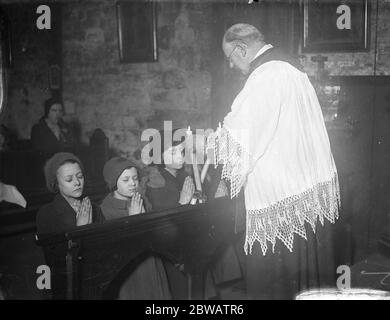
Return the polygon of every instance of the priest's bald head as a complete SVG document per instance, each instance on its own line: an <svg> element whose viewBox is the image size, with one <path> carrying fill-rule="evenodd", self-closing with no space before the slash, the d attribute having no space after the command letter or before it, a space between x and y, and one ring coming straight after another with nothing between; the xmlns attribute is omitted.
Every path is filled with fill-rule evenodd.
<svg viewBox="0 0 390 320"><path fill-rule="evenodd" d="M250 69L250 64L257 53L265 44L263 34L255 27L249 24L235 24L226 31L223 38L222 48L231 68L236 68L244 74L248 74Z"/></svg>

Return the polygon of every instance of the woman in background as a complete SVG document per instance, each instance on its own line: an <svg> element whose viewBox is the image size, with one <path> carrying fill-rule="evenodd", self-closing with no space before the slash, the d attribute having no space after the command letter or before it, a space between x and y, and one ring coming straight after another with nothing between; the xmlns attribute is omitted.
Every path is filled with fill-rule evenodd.
<svg viewBox="0 0 390 320"><path fill-rule="evenodd" d="M34 125L31 132L31 139L33 148L43 153L46 158L57 152L68 150L73 146L73 137L70 129L62 119L63 113L63 105L58 99L51 98L46 100L44 106L44 114L37 124Z"/></svg>
<svg viewBox="0 0 390 320"><path fill-rule="evenodd" d="M118 157L114 157L105 164L103 171L103 175L110 192L102 202L101 207L103 214L107 220L120 218L139 214L143 214L148 211L151 207L140 188L138 171L136 165L127 159ZM121 300L166 300L171 298L168 282L164 266L161 259L151 256L140 263L124 282L120 288L118 298Z"/></svg>

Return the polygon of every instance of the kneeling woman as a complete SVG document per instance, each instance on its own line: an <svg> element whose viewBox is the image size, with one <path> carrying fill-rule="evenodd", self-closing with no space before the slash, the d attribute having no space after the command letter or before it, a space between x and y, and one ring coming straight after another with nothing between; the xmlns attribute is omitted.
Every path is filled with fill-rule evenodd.
<svg viewBox="0 0 390 320"><path fill-rule="evenodd" d="M76 156L71 153L61 152L54 155L47 161L44 167L44 173L48 190L56 194L52 202L40 208L37 214L36 223L38 235L57 233L68 231L78 226L86 225L95 222L102 222L104 219L99 207L92 204L89 198L83 195L84 187L84 179L83 168L81 162Z"/></svg>
<svg viewBox="0 0 390 320"><path fill-rule="evenodd" d="M103 171L104 178L111 192L106 197L102 202L101 207L103 214L107 220L125 217L138 214L142 214L150 208L147 199L140 193L138 172L135 164L124 158L116 157L109 160L105 165ZM166 273L161 259L152 256L147 258L137 267L125 281L121 287L118 298L122 300L142 300L171 299Z"/></svg>

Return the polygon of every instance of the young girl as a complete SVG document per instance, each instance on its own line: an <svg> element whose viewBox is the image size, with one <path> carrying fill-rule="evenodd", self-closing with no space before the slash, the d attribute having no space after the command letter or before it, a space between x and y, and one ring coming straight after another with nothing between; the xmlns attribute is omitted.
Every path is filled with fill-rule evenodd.
<svg viewBox="0 0 390 320"><path fill-rule="evenodd" d="M101 207L103 214L107 220L119 218L139 214L144 214L150 207L146 198L141 195L138 172L135 164L124 158L116 157L109 160L105 165L103 171L103 175L110 192L102 202ZM140 300L171 299L168 282L163 264L161 259L151 256L142 262L135 270L125 281L121 287L118 298L121 300Z"/></svg>
<svg viewBox="0 0 390 320"><path fill-rule="evenodd" d="M162 156L161 154L162 165L158 166L158 173L153 175L150 179L147 190L147 195L151 202L153 210L159 210L177 207L177 206L189 204L194 196L195 188L191 172L193 170L186 170L191 166L184 167L184 151L186 141L175 141L173 138L175 135L176 129L172 132L172 145L167 147L168 144L163 143L168 133L160 132ZM221 258L213 269L213 275L216 282L220 283L235 280L241 277L241 272L239 264L233 248L230 245ZM209 175L205 175L205 180L203 185L204 193L211 199L228 195L226 187L220 177L220 172L214 169L210 165ZM178 272L177 269L170 264L166 263L165 265L171 285L173 295L179 298L185 297L188 287L183 275ZM211 274L208 272L206 280L206 297L210 298L217 295L216 288L211 278ZM200 173L202 170L202 164L199 168ZM200 149L201 144L196 144ZM187 152L189 149L187 144Z"/></svg>
<svg viewBox="0 0 390 320"><path fill-rule="evenodd" d="M36 220L37 236L41 237L49 234L64 233L80 226L105 221L99 207L93 204L88 197L83 194L84 188L84 177L83 168L81 162L74 154L68 153L56 153L47 161L44 167L44 173L48 190L56 194L52 202L40 208L37 214ZM46 263L51 267L52 291L51 291L53 299L65 299L67 291L63 289L66 282L66 268L65 255L59 254L56 249L57 245L49 248L44 249ZM63 252L63 248L58 252Z"/></svg>
<svg viewBox="0 0 390 320"><path fill-rule="evenodd" d="M142 197L140 193L138 172L135 164L124 158L116 157L109 160L105 165L103 169L103 175L110 192L102 202L101 207L103 214L107 220L143 213L145 212L145 205L150 208L149 202L144 203L144 196Z"/></svg>
<svg viewBox="0 0 390 320"><path fill-rule="evenodd" d="M161 155L162 164L158 168L158 173L152 176L148 182L147 195L148 199L150 199L153 210L159 210L177 207L177 206L189 204L195 192L195 188L193 180L189 173L184 168L184 141L174 141L172 138L172 145L168 147L164 142L164 132L160 134L162 142ZM174 136L175 131L171 133Z"/></svg>
<svg viewBox="0 0 390 320"><path fill-rule="evenodd" d="M89 198L83 194L84 188L84 177L83 168L81 162L74 154L62 152L63 153L57 153L48 160L44 167L44 173L48 190L56 194L52 202L41 207L37 213L36 224L38 235L64 232L76 227L96 222L102 222L104 220L99 207L92 204Z"/></svg>
<svg viewBox="0 0 390 320"><path fill-rule="evenodd" d="M173 130L170 143L165 143L163 139L167 137L167 132L160 132L161 144L161 163L151 175L148 182L146 194L151 203L153 210L160 210L167 209L189 204L194 196L195 188L194 181L191 175L191 171L185 166L184 155L185 143L184 139L177 141L173 139L177 130ZM187 279L177 266L169 262L165 262L165 266L169 281L172 295L174 299L187 299L188 287Z"/></svg>

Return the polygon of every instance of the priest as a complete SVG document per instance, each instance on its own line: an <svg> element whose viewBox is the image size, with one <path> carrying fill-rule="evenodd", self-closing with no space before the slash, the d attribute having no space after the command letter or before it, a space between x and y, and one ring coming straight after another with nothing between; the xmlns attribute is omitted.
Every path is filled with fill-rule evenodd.
<svg viewBox="0 0 390 320"><path fill-rule="evenodd" d="M338 177L321 109L314 89L307 76L293 60L286 57L271 45L265 42L263 34L254 26L247 24L235 24L227 30L223 38L222 49L230 66L248 77L245 85L234 101L223 123L209 140L209 148L213 148L216 161L223 166L222 177L230 181L231 197L235 197L242 189L245 197L246 231L244 249L247 255L247 291L249 299L293 299L302 289L335 286L336 267L333 263L333 225L337 219L340 203Z"/></svg>

